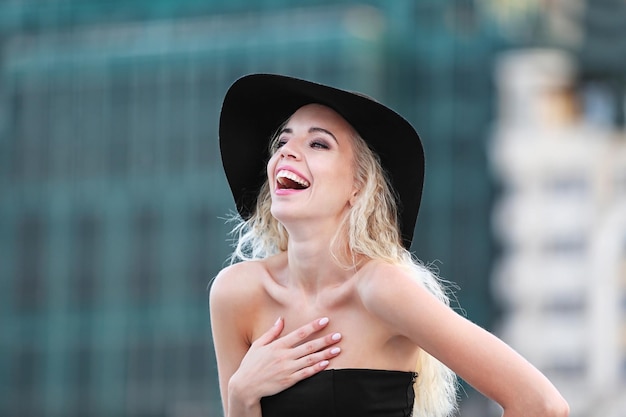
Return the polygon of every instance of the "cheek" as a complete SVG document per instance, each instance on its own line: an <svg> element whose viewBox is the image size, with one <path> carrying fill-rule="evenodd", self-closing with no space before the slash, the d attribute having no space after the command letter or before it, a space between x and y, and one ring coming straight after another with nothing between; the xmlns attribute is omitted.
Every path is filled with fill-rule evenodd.
<svg viewBox="0 0 626 417"><path fill-rule="evenodd" d="M273 177L277 161L277 159L275 155L269 159L269 160L266 166L266 175L268 179L271 185L273 181Z"/></svg>
<svg viewBox="0 0 626 417"><path fill-rule="evenodd" d="M325 177L327 182L331 188L336 194L344 196L352 193L355 188L354 172L351 166L346 166L334 167L336 168L325 172Z"/></svg>

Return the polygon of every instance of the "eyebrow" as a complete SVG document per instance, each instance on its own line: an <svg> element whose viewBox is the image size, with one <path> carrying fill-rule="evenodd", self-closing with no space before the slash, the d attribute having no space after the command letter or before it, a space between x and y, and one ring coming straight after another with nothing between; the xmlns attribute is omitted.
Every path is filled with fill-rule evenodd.
<svg viewBox="0 0 626 417"><path fill-rule="evenodd" d="M320 127L314 127L316 126L309 128L308 132L311 133L316 132L320 132L326 134L330 136L338 143L338 142L334 134L328 130ZM283 128L279 133L279 135L285 133L292 134L293 130L290 128Z"/></svg>

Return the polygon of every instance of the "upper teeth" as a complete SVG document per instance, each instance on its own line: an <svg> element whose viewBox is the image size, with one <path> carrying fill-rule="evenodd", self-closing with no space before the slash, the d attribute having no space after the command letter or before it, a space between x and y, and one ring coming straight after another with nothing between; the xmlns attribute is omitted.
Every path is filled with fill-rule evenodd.
<svg viewBox="0 0 626 417"><path fill-rule="evenodd" d="M291 180L299 184L304 187L307 187L311 184L305 179L300 177L294 173L290 171L286 170L280 170L277 174L277 179L284 178L286 178Z"/></svg>

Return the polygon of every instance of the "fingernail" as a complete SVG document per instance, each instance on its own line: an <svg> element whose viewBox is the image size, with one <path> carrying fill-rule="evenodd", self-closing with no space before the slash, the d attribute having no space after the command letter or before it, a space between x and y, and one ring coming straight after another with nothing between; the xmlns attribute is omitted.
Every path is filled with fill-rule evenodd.
<svg viewBox="0 0 626 417"><path fill-rule="evenodd" d="M328 324L329 320L329 318L325 317L321 319L320 319L318 323L320 326L324 326L324 325Z"/></svg>
<svg viewBox="0 0 626 417"><path fill-rule="evenodd" d="M339 353L342 350L338 347L334 347L336 348L331 349L330 353L334 355Z"/></svg>
<svg viewBox="0 0 626 417"><path fill-rule="evenodd" d="M324 367L328 366L329 362L328 360L324 360L320 362L319 365L322 368L326 368Z"/></svg>
<svg viewBox="0 0 626 417"><path fill-rule="evenodd" d="M340 339L342 338L340 337L342 337L340 333L336 333L334 334L333 334L331 338L332 338L332 340L336 341Z"/></svg>
<svg viewBox="0 0 626 417"><path fill-rule="evenodd" d="M282 317L279 317L274 324L274 326L277 326L279 324L282 319Z"/></svg>

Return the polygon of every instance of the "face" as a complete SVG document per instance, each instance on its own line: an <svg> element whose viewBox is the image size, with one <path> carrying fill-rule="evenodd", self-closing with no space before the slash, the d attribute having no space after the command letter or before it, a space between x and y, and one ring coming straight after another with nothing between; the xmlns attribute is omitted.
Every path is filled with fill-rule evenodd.
<svg viewBox="0 0 626 417"><path fill-rule="evenodd" d="M338 223L350 206L350 202L356 194L354 183L353 128L338 114L330 108L317 104L310 104L302 107L293 114L278 135L272 156L267 167L267 172L272 200L272 214L284 224L292 220L307 219L323 219Z"/></svg>

